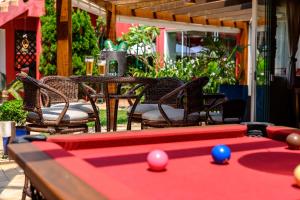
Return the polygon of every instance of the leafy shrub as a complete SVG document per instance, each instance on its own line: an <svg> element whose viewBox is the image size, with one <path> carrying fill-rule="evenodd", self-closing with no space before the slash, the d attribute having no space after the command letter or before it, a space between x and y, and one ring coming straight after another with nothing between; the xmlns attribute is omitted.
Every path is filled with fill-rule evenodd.
<svg viewBox="0 0 300 200"><path fill-rule="evenodd" d="M72 12L72 58L73 74L82 75L86 73L84 58L86 55L90 55L95 56L99 53L98 42L94 28L91 23L90 17L88 13L79 9ZM46 15L41 17L42 29L42 51L39 70L45 75L53 75L57 74L56 63L57 57L56 52L57 48L56 41L57 43L56 28L56 13L54 4L54 0L45 0L46 10ZM96 72L96 68L94 68L95 74Z"/></svg>
<svg viewBox="0 0 300 200"><path fill-rule="evenodd" d="M219 38L215 38L207 37L206 40L206 48L202 51L199 54L196 58L189 58L187 57L176 61L168 60L165 62L163 67L159 68L149 65L146 70L132 66L129 68L129 72L132 76L143 77L176 77L184 81L188 81L195 77L200 77L205 76L209 77L209 81L205 87L204 90L209 93L213 93L217 92L219 85L224 84L236 84L238 78L235 73L236 66L235 59L235 53L241 49L237 46L231 49L225 46L223 39Z"/></svg>
<svg viewBox="0 0 300 200"><path fill-rule="evenodd" d="M5 102L0 106L0 120L3 121L15 121L17 126L21 126L25 124L27 115L27 112L23 110L23 102L20 100L13 100Z"/></svg>

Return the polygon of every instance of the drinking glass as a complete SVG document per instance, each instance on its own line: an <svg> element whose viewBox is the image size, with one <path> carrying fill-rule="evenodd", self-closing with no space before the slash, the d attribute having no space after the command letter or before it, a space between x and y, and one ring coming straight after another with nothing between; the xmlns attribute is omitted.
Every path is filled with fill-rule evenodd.
<svg viewBox="0 0 300 200"><path fill-rule="evenodd" d="M100 76L104 76L105 75L105 71L106 61L105 56L101 54L102 55L98 55L97 65L98 69L98 73Z"/></svg>
<svg viewBox="0 0 300 200"><path fill-rule="evenodd" d="M93 56L87 56L85 57L86 71L86 75L92 75L93 72L94 58Z"/></svg>

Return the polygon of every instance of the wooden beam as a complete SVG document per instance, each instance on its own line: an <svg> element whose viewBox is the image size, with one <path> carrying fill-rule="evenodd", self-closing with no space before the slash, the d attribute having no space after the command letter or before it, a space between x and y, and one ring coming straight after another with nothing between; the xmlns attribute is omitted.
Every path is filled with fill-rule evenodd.
<svg viewBox="0 0 300 200"><path fill-rule="evenodd" d="M109 2L104 2L104 0L89 0L89 1L94 3L103 8L107 7L107 5L111 5L111 3Z"/></svg>
<svg viewBox="0 0 300 200"><path fill-rule="evenodd" d="M146 1L135 3L130 3L125 5L130 8L131 9L146 8L150 8L148 7L152 8L156 6L157 6L170 3L181 1L184 1L182 0L156 0L152 1ZM119 4L116 6L120 5L124 5L125 4Z"/></svg>
<svg viewBox="0 0 300 200"><path fill-rule="evenodd" d="M156 15L157 19L166 20L170 21L174 21L174 16L169 12L161 11L163 12L156 12Z"/></svg>
<svg viewBox="0 0 300 200"><path fill-rule="evenodd" d="M196 16L201 16L208 15L217 14L225 12L232 12L241 10L246 9L248 9L252 7L252 3L246 3L244 4L243 4L232 6L220 8L214 9L207 9L193 12L192 11L190 15L193 17Z"/></svg>
<svg viewBox="0 0 300 200"><path fill-rule="evenodd" d="M221 13L209 14L205 15L206 18L211 19L223 19L227 17L232 17L236 16L247 15L252 14L252 10L251 8L249 9L234 11L223 12Z"/></svg>
<svg viewBox="0 0 300 200"><path fill-rule="evenodd" d="M68 76L72 75L72 21L72 1L70 0L57 0L56 4L57 18L57 70L57 74L63 76Z"/></svg>
<svg viewBox="0 0 300 200"><path fill-rule="evenodd" d="M180 1L176 0L178 1L170 1L163 3L163 2L159 4L151 5L153 6L143 7L146 8L150 9L154 12L163 11L171 10L183 7L188 5L185 0L178 0Z"/></svg>
<svg viewBox="0 0 300 200"><path fill-rule="evenodd" d="M145 2L149 2L149 0L148 1L146 0L110 0L109 2L115 5L122 5L135 4Z"/></svg>
<svg viewBox="0 0 300 200"><path fill-rule="evenodd" d="M216 9L225 7L229 6L238 5L240 4L249 2L249 0L228 0L210 1L209 0L205 3L196 1L196 4L195 4L170 11L171 12L174 14L185 14L195 12L202 10Z"/></svg>
<svg viewBox="0 0 300 200"><path fill-rule="evenodd" d="M138 17L151 18L149 19L154 18L154 15L152 10L146 9L134 9L135 15L136 16Z"/></svg>
<svg viewBox="0 0 300 200"><path fill-rule="evenodd" d="M116 6L114 5L112 5L110 12L108 9L107 12L106 16L107 18L107 35L110 40L115 41L116 39Z"/></svg>

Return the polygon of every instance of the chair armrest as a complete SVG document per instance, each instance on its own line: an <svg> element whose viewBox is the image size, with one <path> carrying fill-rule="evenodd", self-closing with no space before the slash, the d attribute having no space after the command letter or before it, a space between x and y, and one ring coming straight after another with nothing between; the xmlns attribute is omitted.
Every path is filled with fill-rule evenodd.
<svg viewBox="0 0 300 200"><path fill-rule="evenodd" d="M40 93L41 91L42 102L43 106L48 107L50 107L50 98L47 92L43 89L41 89Z"/></svg>
<svg viewBox="0 0 300 200"><path fill-rule="evenodd" d="M58 118L55 122L56 125L59 125L64 116L68 109L69 105L69 101L65 95L59 91L45 84L41 83L39 83L39 85L41 89L42 92L43 89L47 91L47 90L52 92L62 97L62 98L65 102L64 108L63 109Z"/></svg>
<svg viewBox="0 0 300 200"><path fill-rule="evenodd" d="M168 93L162 97L160 99L158 103L158 106L159 110L163 117L170 126L172 123L173 122L169 119L164 110L162 107L162 103L163 105L164 103L165 102L170 98L178 94L179 94L183 95L183 91L188 85L188 83L185 84L181 86L180 86L172 91Z"/></svg>
<svg viewBox="0 0 300 200"><path fill-rule="evenodd" d="M142 84L138 84L136 85L123 95L127 96L134 96L137 90L143 86L145 86L145 84L141 83ZM130 98L127 98L128 102L130 105L131 107L133 104Z"/></svg>
<svg viewBox="0 0 300 200"><path fill-rule="evenodd" d="M82 88L84 93L88 98L88 99L90 102L94 111L94 113L97 117L99 113L99 112L95 102L96 102L96 99L100 96L98 96L96 91L91 87L84 83L80 83L80 85Z"/></svg>

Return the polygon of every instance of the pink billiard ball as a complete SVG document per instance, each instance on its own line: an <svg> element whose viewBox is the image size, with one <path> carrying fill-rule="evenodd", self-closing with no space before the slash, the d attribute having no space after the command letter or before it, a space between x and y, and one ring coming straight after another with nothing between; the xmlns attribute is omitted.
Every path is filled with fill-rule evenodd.
<svg viewBox="0 0 300 200"><path fill-rule="evenodd" d="M151 170L156 171L161 171L165 170L166 167L168 163L168 157L167 153L161 150L154 150L150 152L149 152L147 156L147 161L149 166Z"/></svg>

